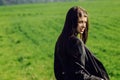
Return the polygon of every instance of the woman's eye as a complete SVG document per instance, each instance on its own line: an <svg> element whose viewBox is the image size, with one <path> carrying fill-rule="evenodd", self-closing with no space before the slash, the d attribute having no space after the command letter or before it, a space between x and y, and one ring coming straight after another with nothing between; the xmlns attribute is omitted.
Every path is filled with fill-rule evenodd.
<svg viewBox="0 0 120 80"><path fill-rule="evenodd" d="M79 21L79 23L83 23L83 21Z"/></svg>

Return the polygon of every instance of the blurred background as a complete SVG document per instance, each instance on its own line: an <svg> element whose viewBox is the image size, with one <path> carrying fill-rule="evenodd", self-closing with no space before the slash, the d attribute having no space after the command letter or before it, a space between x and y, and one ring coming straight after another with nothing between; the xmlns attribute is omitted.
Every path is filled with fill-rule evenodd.
<svg viewBox="0 0 120 80"><path fill-rule="evenodd" d="M53 2L62 2L75 1L80 1L78 0L0 0L0 5L8 5L15 4L19 4L32 3L40 3Z"/></svg>
<svg viewBox="0 0 120 80"><path fill-rule="evenodd" d="M90 26L89 31L89 35L88 40L86 45L93 53L103 64L107 70L108 73L111 79L112 80L119 80L120 78L120 27L119 29L120 21L120 0L0 0L0 80L55 80L54 75L53 67L54 61L54 49L56 41L62 30L64 23L67 11L73 6L79 6L87 10L89 19L89 24Z"/></svg>

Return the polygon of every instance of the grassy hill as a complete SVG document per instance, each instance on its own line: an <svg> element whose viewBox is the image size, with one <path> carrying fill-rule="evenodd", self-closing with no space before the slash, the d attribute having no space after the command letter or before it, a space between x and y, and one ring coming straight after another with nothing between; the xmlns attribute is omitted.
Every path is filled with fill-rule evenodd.
<svg viewBox="0 0 120 80"><path fill-rule="evenodd" d="M96 0L84 0L86 1L63 3L54 3L38 4L34 4L6 6L0 6L0 80L54 80L53 66L54 54L54 49L55 43L63 27L63 26L65 19L66 14L69 8L76 5L81 6L87 10L89 15L90 28L89 31L89 36L87 44L88 48L95 54L104 65L106 68L110 76L111 80L119 80L120 78L120 60L120 28L119 29L120 21L120 1L118 0L114 1L114 0L109 1L109 0L100 1Z"/></svg>

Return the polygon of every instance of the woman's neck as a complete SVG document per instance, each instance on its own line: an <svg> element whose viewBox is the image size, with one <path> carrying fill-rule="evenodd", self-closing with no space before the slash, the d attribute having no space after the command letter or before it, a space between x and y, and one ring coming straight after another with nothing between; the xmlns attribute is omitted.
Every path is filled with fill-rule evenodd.
<svg viewBox="0 0 120 80"><path fill-rule="evenodd" d="M82 34L80 34L80 38L82 39Z"/></svg>
<svg viewBox="0 0 120 80"><path fill-rule="evenodd" d="M81 39L82 39L82 34L78 34L77 37Z"/></svg>

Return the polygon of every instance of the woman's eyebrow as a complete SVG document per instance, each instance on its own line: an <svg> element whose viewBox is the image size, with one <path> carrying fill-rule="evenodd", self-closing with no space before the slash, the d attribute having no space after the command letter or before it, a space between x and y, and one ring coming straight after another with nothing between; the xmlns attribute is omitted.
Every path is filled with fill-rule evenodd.
<svg viewBox="0 0 120 80"><path fill-rule="evenodd" d="M87 14L84 14L84 17L88 17Z"/></svg>

